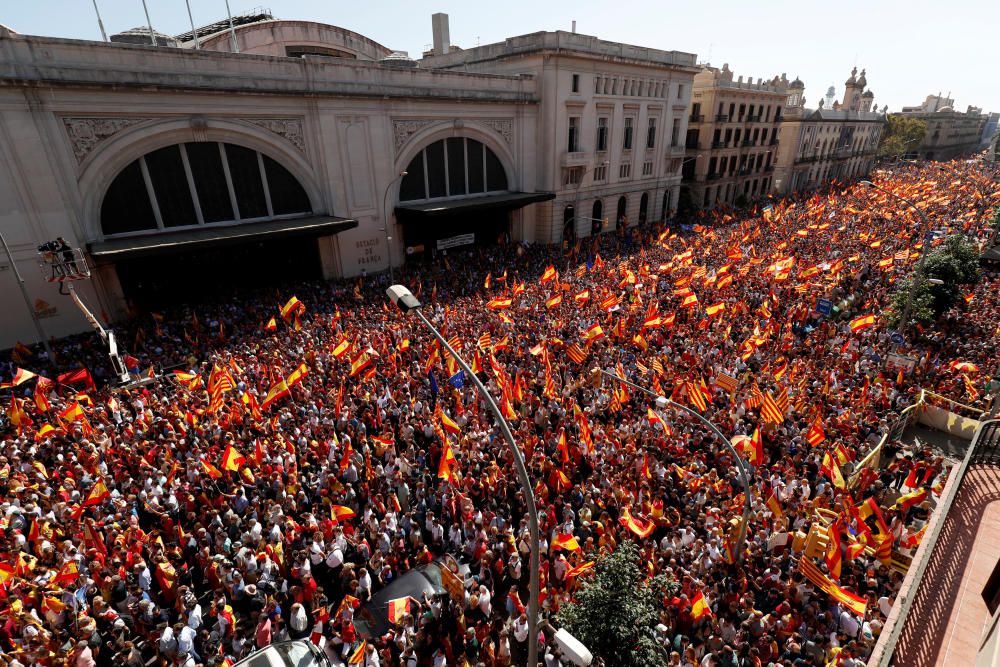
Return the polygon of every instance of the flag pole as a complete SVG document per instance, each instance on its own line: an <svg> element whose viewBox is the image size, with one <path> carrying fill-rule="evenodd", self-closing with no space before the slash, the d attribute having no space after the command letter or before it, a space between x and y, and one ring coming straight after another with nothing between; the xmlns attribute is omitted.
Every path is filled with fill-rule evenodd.
<svg viewBox="0 0 1000 667"><path fill-rule="evenodd" d="M198 34L193 21L193 16L191 10L190 4L190 0L185 0L189 17L189 21L192 29L192 34L194 39L195 45L195 49L198 50L200 49L200 42Z"/></svg>
<svg viewBox="0 0 1000 667"><path fill-rule="evenodd" d="M107 42L109 41L103 24L97 3L97 0L93 0L93 3L99 26L103 41Z"/></svg>
<svg viewBox="0 0 1000 667"><path fill-rule="evenodd" d="M240 53L239 48L236 37L234 25L230 8L229 0L225 0L229 25L230 35L234 53Z"/></svg>
<svg viewBox="0 0 1000 667"><path fill-rule="evenodd" d="M146 1L147 0L142 0L142 2L146 18L147 18L147 24L149 28L149 32L152 46L157 46L155 35L151 22Z"/></svg>

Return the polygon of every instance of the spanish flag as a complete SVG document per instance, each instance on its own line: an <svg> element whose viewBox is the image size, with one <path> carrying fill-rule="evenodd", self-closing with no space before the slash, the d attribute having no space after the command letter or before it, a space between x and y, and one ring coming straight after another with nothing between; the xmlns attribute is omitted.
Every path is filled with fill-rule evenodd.
<svg viewBox="0 0 1000 667"><path fill-rule="evenodd" d="M372 362L367 350L362 350L351 362L351 368L350 377L354 377L369 366Z"/></svg>
<svg viewBox="0 0 1000 667"><path fill-rule="evenodd" d="M767 506L776 520L781 520L785 516L781 507L780 502L777 498L775 493L772 493L766 502Z"/></svg>
<svg viewBox="0 0 1000 667"><path fill-rule="evenodd" d="M559 306L562 302L563 298L562 294L557 294L546 300L545 304L547 309L551 309Z"/></svg>
<svg viewBox="0 0 1000 667"><path fill-rule="evenodd" d="M870 314L868 315L864 315L853 319L849 324L850 328L853 333L856 333L867 328L874 326L875 322L875 314Z"/></svg>
<svg viewBox="0 0 1000 667"><path fill-rule="evenodd" d="M512 305L512 299L508 298L497 298L489 301L486 305L487 308L493 310L498 310L509 309Z"/></svg>
<svg viewBox="0 0 1000 667"><path fill-rule="evenodd" d="M261 405L261 409L265 410L273 403L283 397L289 395L289 389L284 378L272 386Z"/></svg>
<svg viewBox="0 0 1000 667"><path fill-rule="evenodd" d="M331 508L331 518L341 522L356 516L355 511L348 507L339 505L333 505Z"/></svg>
<svg viewBox="0 0 1000 667"><path fill-rule="evenodd" d="M17 368L14 377L10 383L0 383L0 388L8 388L17 386L37 376L36 374L21 368Z"/></svg>
<svg viewBox="0 0 1000 667"><path fill-rule="evenodd" d="M338 359L339 359L347 353L351 347L351 343L347 339L343 339L336 345L332 351L333 356Z"/></svg>
<svg viewBox="0 0 1000 667"><path fill-rule="evenodd" d="M639 538L643 539L649 536L655 527L653 521L645 522L638 520L632 516L628 507L624 507L619 522L620 524L626 527Z"/></svg>
<svg viewBox="0 0 1000 667"><path fill-rule="evenodd" d="M110 493L106 485L102 479L99 479L93 486L90 492L84 501L82 506L90 506L99 505L110 498Z"/></svg>
<svg viewBox="0 0 1000 667"><path fill-rule="evenodd" d="M563 534L559 533L552 541L550 546L553 548L558 548L570 551L580 550L580 546L574 535L568 534Z"/></svg>
<svg viewBox="0 0 1000 667"><path fill-rule="evenodd" d="M694 294L690 294L685 296L680 306L685 308L696 306L698 302L697 296Z"/></svg>
<svg viewBox="0 0 1000 667"><path fill-rule="evenodd" d="M403 617L409 612L410 609L411 597L404 597L390 600L388 604L388 618L391 623L395 624L399 624Z"/></svg>
<svg viewBox="0 0 1000 667"><path fill-rule="evenodd" d="M238 472L240 467L245 464L246 458L241 454L230 444L225 450L222 461L223 470L234 471Z"/></svg>
<svg viewBox="0 0 1000 667"><path fill-rule="evenodd" d="M455 469L458 465L452 449L450 443L446 443L440 459L437 477L451 482L457 484L460 479Z"/></svg>
<svg viewBox="0 0 1000 667"><path fill-rule="evenodd" d="M58 416L62 421L73 421L82 420L85 415L82 407L79 402L74 401L74 402L61 411Z"/></svg>
<svg viewBox="0 0 1000 667"><path fill-rule="evenodd" d="M595 323L587 329L580 336L588 343L598 340L605 337L605 333L599 323Z"/></svg>
<svg viewBox="0 0 1000 667"><path fill-rule="evenodd" d="M904 495L898 498L895 504L896 508L905 510L924 501L928 495L928 489L919 489Z"/></svg>
<svg viewBox="0 0 1000 667"><path fill-rule="evenodd" d="M584 303L588 301L590 297L590 293L588 289L576 294L573 298L576 303Z"/></svg>
<svg viewBox="0 0 1000 667"><path fill-rule="evenodd" d="M576 577L595 566L595 561L588 561L570 569L566 572L565 579L568 580Z"/></svg>
<svg viewBox="0 0 1000 667"><path fill-rule="evenodd" d="M308 373L308 367L305 363L301 363L288 377L286 380L286 385L289 389L299 383Z"/></svg>
<svg viewBox="0 0 1000 667"><path fill-rule="evenodd" d="M77 581L79 577L79 573L77 565L75 561L71 560L64 564L54 579L54 583L59 584L69 584Z"/></svg>
<svg viewBox="0 0 1000 667"><path fill-rule="evenodd" d="M544 271L540 281L541 284L544 284L555 279L556 277L556 271L554 266L550 265Z"/></svg>
<svg viewBox="0 0 1000 667"><path fill-rule="evenodd" d="M827 475L836 488L841 489L846 489L846 483L838 465L833 459L827 451L822 458L821 471Z"/></svg>
<svg viewBox="0 0 1000 667"><path fill-rule="evenodd" d="M300 314L305 311L305 305L293 295L281 309L280 313L283 319L288 320L294 315Z"/></svg>
<svg viewBox="0 0 1000 667"><path fill-rule="evenodd" d="M459 434L461 429L457 423L449 417L443 412L439 413L441 424L445 431L452 434Z"/></svg>
<svg viewBox="0 0 1000 667"><path fill-rule="evenodd" d="M713 317L717 315L723 311L726 306L724 302L718 302L718 303L708 306L705 308L706 313L709 317Z"/></svg>
<svg viewBox="0 0 1000 667"><path fill-rule="evenodd" d="M203 460L200 461L202 468L203 472L207 474L211 479L218 479L222 477L222 472L213 465Z"/></svg>
<svg viewBox="0 0 1000 667"><path fill-rule="evenodd" d="M276 331L277 327L276 320L273 316L268 321L264 327L265 331L271 332Z"/></svg>
<svg viewBox="0 0 1000 667"><path fill-rule="evenodd" d="M697 621L706 615L711 617L712 613L707 602L704 597L703 593L700 590L691 600L691 614L692 620Z"/></svg>

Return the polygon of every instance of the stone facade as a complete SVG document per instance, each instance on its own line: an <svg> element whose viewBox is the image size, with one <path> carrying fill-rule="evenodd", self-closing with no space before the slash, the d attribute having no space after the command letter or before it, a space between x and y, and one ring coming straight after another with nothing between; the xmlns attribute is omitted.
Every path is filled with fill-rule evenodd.
<svg viewBox="0 0 1000 667"><path fill-rule="evenodd" d="M707 66L695 76L689 127L685 143L687 155L683 172L689 204L695 208L711 208L718 204L731 204L761 196L770 191L775 154L788 81L783 75L768 81L736 78L726 63L721 69Z"/></svg>
<svg viewBox="0 0 1000 667"><path fill-rule="evenodd" d="M969 106L965 112L959 112L954 109L954 100L940 95L929 95L920 106L903 107L901 115L924 121L927 125L924 137L920 144L912 150L922 159L944 161L970 154L983 149L984 144L984 133L990 119L989 115L983 115L980 108Z"/></svg>
<svg viewBox="0 0 1000 667"><path fill-rule="evenodd" d="M694 54L659 50L605 41L591 36L559 31L535 33L469 49L448 48L446 53L429 52L420 62L421 67L457 71L510 75L528 74L537 82L540 101L538 116L536 190L556 193L555 200L535 205L535 240L554 243L614 230L620 225L636 225L670 216L677 205L693 78L696 71Z"/></svg>
<svg viewBox="0 0 1000 667"><path fill-rule="evenodd" d="M885 122L885 110L878 112L874 107L874 94L867 87L865 70L859 76L855 67L845 85L844 100L833 102L831 108L825 108L822 98L816 109L807 109L804 97L804 85L798 78L789 85L781 129L774 181L774 191L781 194L814 189L833 179L844 181L862 178L869 174L873 168L878 145Z"/></svg>

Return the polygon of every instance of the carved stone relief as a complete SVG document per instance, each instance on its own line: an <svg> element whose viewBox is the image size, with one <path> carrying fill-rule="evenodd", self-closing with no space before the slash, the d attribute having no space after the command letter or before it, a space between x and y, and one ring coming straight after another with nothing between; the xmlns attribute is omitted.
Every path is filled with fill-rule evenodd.
<svg viewBox="0 0 1000 667"><path fill-rule="evenodd" d="M414 135L430 124L446 122L442 119L394 119L393 124L394 147L397 155L410 139ZM486 126L498 133L508 145L513 142L513 119L467 119L471 121ZM457 129L463 129L465 121L455 120L452 125Z"/></svg>
<svg viewBox="0 0 1000 667"><path fill-rule="evenodd" d="M267 130L280 136L294 145L300 152L305 153L305 144L301 119L293 118L244 118L245 121Z"/></svg>
<svg viewBox="0 0 1000 667"><path fill-rule="evenodd" d="M114 118L92 117L68 117L62 119L78 163L82 163L87 156L101 143L121 131L134 125L151 120L150 118Z"/></svg>

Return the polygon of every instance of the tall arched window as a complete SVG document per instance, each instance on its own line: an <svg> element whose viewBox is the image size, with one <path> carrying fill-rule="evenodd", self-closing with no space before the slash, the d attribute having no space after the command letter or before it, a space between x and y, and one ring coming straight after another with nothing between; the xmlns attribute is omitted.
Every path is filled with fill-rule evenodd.
<svg viewBox="0 0 1000 667"><path fill-rule="evenodd" d="M618 201L616 215L616 225L620 226L626 223L627 199L625 196L621 196Z"/></svg>
<svg viewBox="0 0 1000 667"><path fill-rule="evenodd" d="M576 237L575 222L575 210L573 204L569 204L565 206L563 214L563 240L571 240Z"/></svg>
<svg viewBox="0 0 1000 667"><path fill-rule="evenodd" d="M647 220L647 213L649 196L648 193L643 193L641 197L640 202L638 217L638 224L645 224Z"/></svg>
<svg viewBox="0 0 1000 667"><path fill-rule="evenodd" d="M665 192L663 197L661 215L661 220L666 220L670 209L671 192L668 188Z"/></svg>
<svg viewBox="0 0 1000 667"><path fill-rule="evenodd" d="M210 142L191 142L168 146L149 153L132 162L117 175L106 193L101 207L101 225L104 236L187 227L209 224L256 221L305 215L313 212L308 196L296 178L273 159L254 150L234 144Z"/></svg>
<svg viewBox="0 0 1000 667"><path fill-rule="evenodd" d="M400 186L400 201L420 201L507 191L508 185L506 173L499 159L492 150L477 140L463 137L454 137L437 141L425 147L410 162Z"/></svg>
<svg viewBox="0 0 1000 667"><path fill-rule="evenodd" d="M600 233L602 228L603 208L602 200L598 199L594 201L592 208L592 236Z"/></svg>

